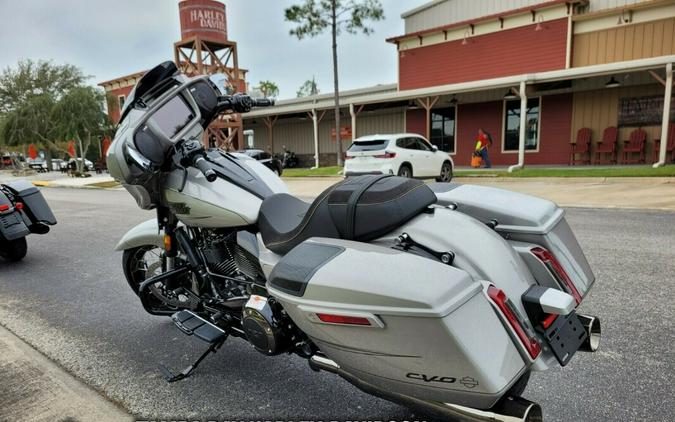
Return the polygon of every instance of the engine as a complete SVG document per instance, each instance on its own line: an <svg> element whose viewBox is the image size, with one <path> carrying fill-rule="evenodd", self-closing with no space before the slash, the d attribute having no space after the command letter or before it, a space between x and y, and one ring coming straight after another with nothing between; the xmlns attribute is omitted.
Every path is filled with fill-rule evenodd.
<svg viewBox="0 0 675 422"><path fill-rule="evenodd" d="M267 355L273 355L282 353L288 350L294 337L291 332L292 325L285 321L285 317L280 305L272 298L256 295L251 295L244 308L242 320L242 326L250 343L260 352Z"/></svg>

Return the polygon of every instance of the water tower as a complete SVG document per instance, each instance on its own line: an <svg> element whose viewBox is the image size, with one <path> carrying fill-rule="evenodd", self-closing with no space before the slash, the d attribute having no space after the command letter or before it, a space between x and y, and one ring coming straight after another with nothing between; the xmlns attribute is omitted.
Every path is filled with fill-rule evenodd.
<svg viewBox="0 0 675 422"><path fill-rule="evenodd" d="M180 71L191 76L199 74L221 74L225 76L224 85L219 88L234 92L242 92L246 91L245 76L245 71L239 68L236 42L228 40L226 12L225 5L219 2L211 0L184 0L179 3L179 11L181 30L181 40L174 44L175 61ZM221 115L207 130L205 134L205 142L223 149L234 149L243 147L243 123L240 115Z"/></svg>

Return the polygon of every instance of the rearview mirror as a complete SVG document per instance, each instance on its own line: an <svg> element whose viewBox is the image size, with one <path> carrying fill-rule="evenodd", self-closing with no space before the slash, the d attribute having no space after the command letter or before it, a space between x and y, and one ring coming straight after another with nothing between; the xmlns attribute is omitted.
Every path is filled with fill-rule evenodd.
<svg viewBox="0 0 675 422"><path fill-rule="evenodd" d="M438 151L438 147L436 145L432 145L431 147L434 152Z"/></svg>

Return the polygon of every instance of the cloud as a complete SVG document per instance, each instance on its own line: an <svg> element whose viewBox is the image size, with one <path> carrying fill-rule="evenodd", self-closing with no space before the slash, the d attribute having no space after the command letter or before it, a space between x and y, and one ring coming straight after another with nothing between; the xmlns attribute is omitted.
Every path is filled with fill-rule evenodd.
<svg viewBox="0 0 675 422"><path fill-rule="evenodd" d="M0 30L3 52L0 56L0 67L14 66L19 59L50 59L57 63L72 63L82 68L85 73L93 76L92 84L149 68L163 61L173 59L173 42L180 39L178 2L173 0L117 0L111 1L91 0L87 1L77 0L42 1L32 0L0 0L0 15L4 18ZM225 0L227 8L228 30L231 39L237 42L240 67L249 69L248 80L253 86L260 80L274 80L280 87L282 98L294 97L297 89L305 80L315 77L322 93L332 92L332 66L329 34L314 39L298 40L288 34L293 25L283 20L283 9L302 0ZM403 23L399 13L425 3L425 0L404 1L384 0L386 20L372 24L376 31L371 37L342 35L338 41L341 89L350 89L397 81L395 46L385 43L384 38L403 33Z"/></svg>

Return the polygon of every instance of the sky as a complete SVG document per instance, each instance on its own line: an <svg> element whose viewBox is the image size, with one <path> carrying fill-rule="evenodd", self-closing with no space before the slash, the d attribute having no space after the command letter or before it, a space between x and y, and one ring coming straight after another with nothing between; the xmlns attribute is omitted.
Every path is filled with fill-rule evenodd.
<svg viewBox="0 0 675 422"><path fill-rule="evenodd" d="M173 43L181 38L177 0L0 0L0 16L4 17L0 30L0 68L12 67L23 58L52 60L56 64L70 63L78 66L89 76L92 84L150 68L163 61L173 59ZM294 24L284 21L284 8L305 0L225 0L229 39L238 43L239 66L249 70L247 81L254 87L262 80L273 80L280 88L279 98L293 98L303 81L315 77L321 93L333 92L332 80L331 41L328 33L313 39L299 40L288 33ZM402 34L405 30L400 14L427 2L427 0L381 0L385 13L385 20L370 24L374 31L371 36L342 34L338 41L340 89L345 90L397 82L396 46L385 42L386 38Z"/></svg>

